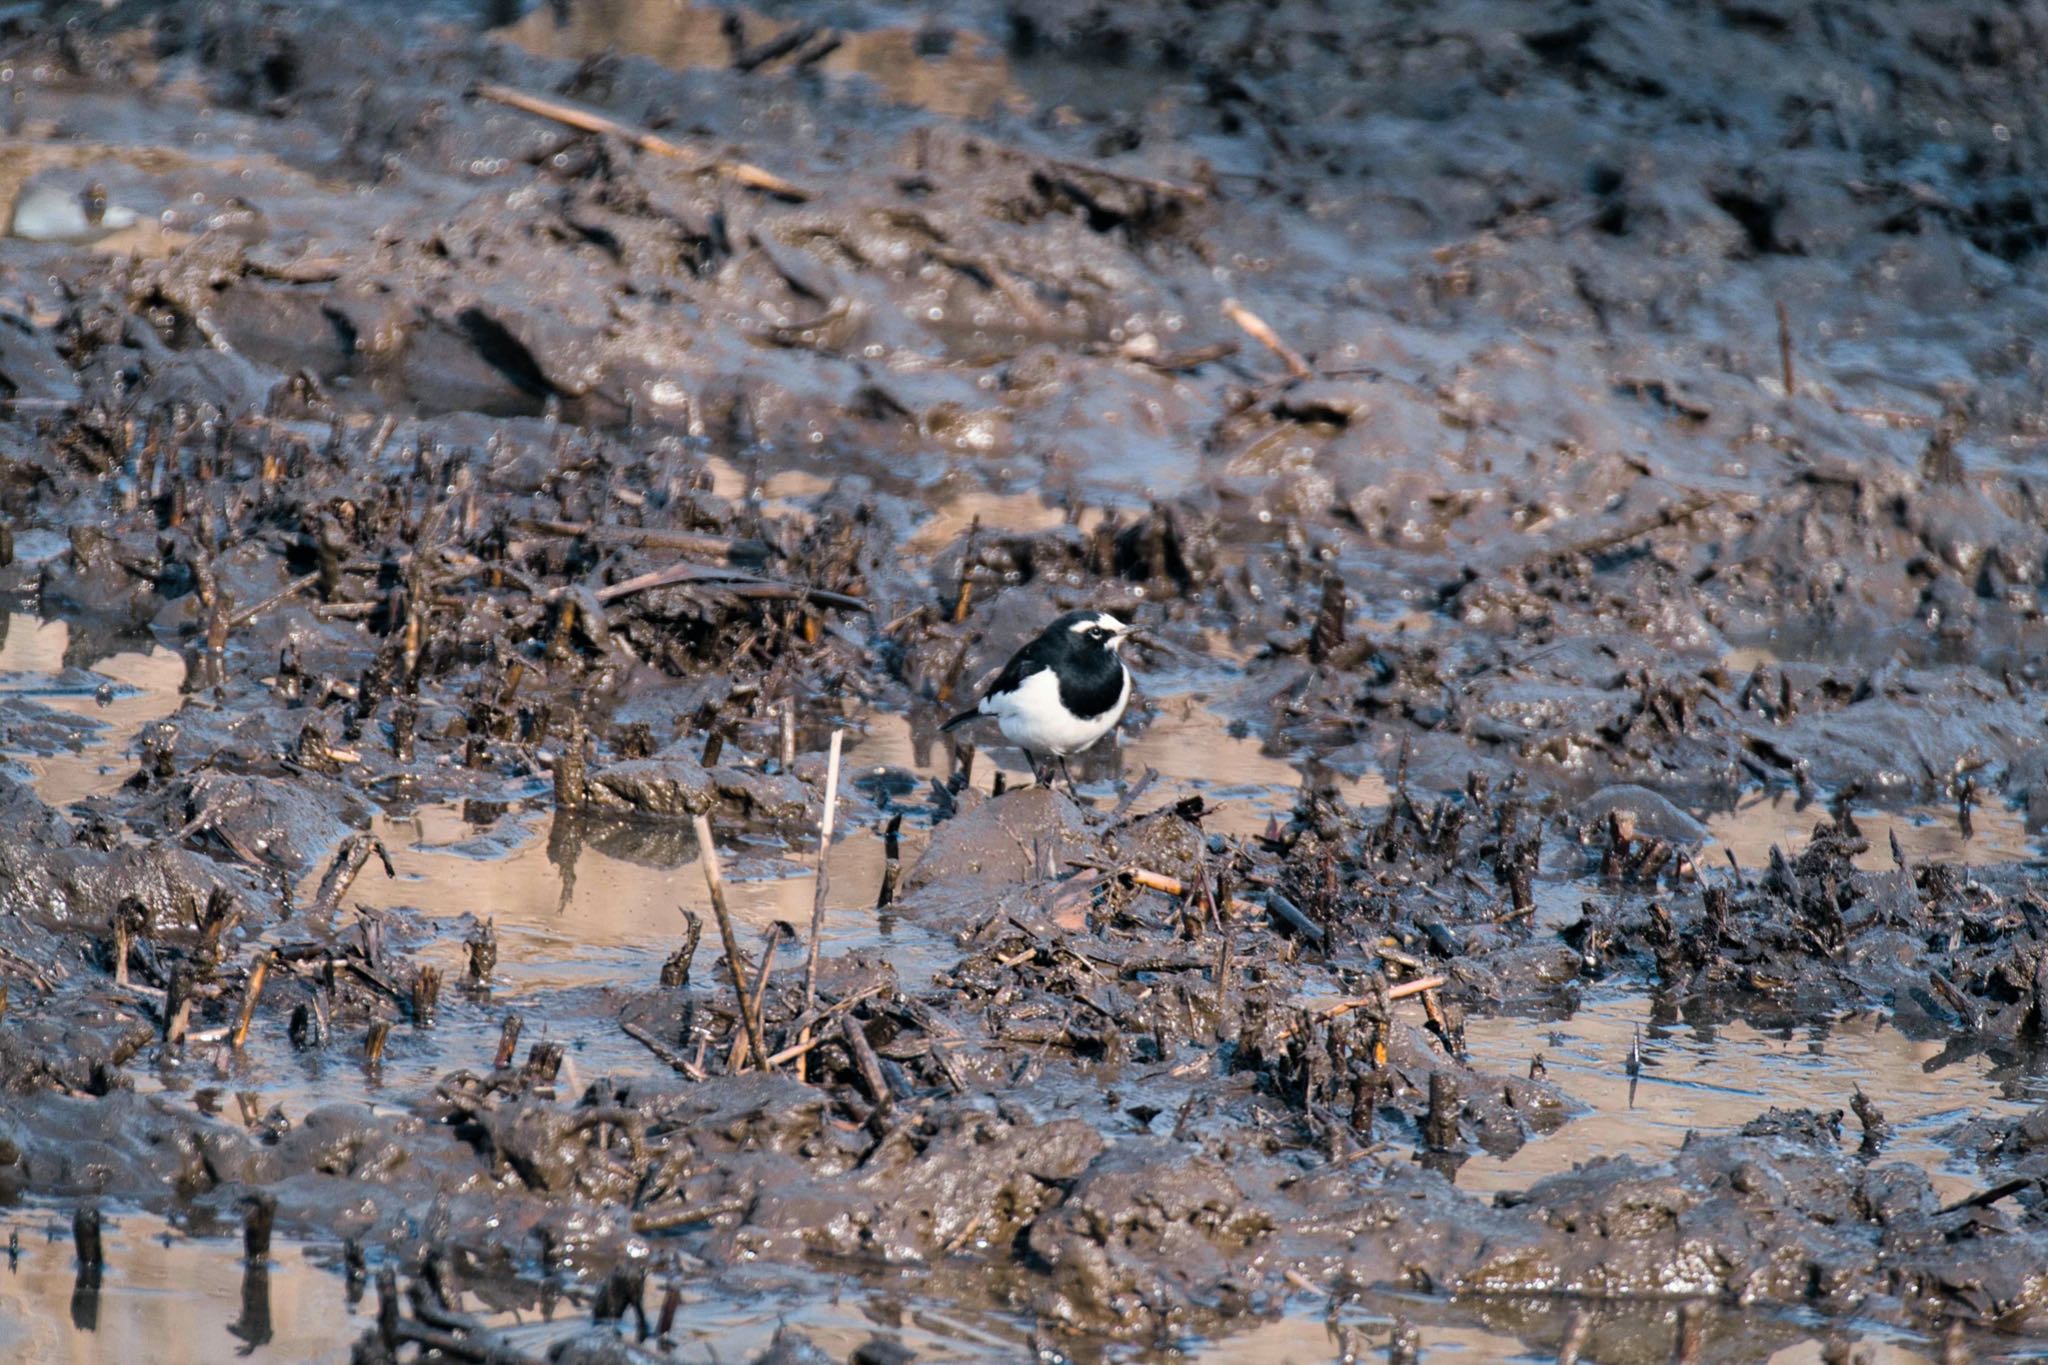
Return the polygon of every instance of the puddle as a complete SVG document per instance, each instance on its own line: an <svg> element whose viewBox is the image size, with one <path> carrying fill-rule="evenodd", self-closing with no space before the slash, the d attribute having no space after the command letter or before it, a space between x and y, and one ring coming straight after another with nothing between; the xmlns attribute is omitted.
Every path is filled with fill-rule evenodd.
<svg viewBox="0 0 2048 1365"><path fill-rule="evenodd" d="M1258 738L1232 734L1228 723L1193 694L1153 696L1154 715L1137 735L1123 734L1117 751L1106 745L1070 760L1070 768L1084 795L1104 810L1119 800L1118 782L1136 782L1149 767L1160 774L1131 806L1141 814L1198 794L1219 807L1202 822L1206 831L1227 836L1249 836L1263 832L1271 818L1285 819L1296 804L1304 779L1296 762L1267 753ZM908 768L923 780L948 775L946 747L914 732L906 717L878 712L868 718L868 732L858 749L859 762ZM977 750L971 786L990 792L999 770L1007 788L1030 783L1030 767L1018 750L999 742ZM1338 783L1338 792L1346 801L1368 808L1385 807L1391 794L1377 771Z"/></svg>
<svg viewBox="0 0 2048 1365"><path fill-rule="evenodd" d="M1973 835L1965 839L1958 826L1955 808L1853 809L1854 817L1870 847L1852 860L1862 870L1882 871L1892 869L1891 837L1896 836L1900 849L1911 862L1948 862L1972 867L2034 860L2040 856L2021 814L1992 791L1973 811ZM1739 801L1734 810L1709 816L1706 821L1713 845L1734 855L1745 869L1767 866L1774 845L1793 858L1810 843L1814 826L1829 817L1825 805L1809 802L1802 805L1794 795L1782 791L1752 795Z"/></svg>
<svg viewBox="0 0 2048 1365"><path fill-rule="evenodd" d="M536 54L578 60L616 51L641 56L674 68L727 68L739 64L744 53L760 54L787 42L785 53L760 62L763 75L784 71L792 64L836 76L867 78L891 100L945 114L979 118L1016 96L1006 57L981 35L937 26L860 29L819 28L807 35L797 24L776 20L743 6L711 7L670 0L585 0L568 8L542 6L503 34Z"/></svg>
<svg viewBox="0 0 2048 1365"><path fill-rule="evenodd" d="M326 1267L334 1249L276 1237L269 1263L254 1275L244 1271L239 1238L190 1236L149 1212L107 1209L102 1226L106 1268L96 1294L79 1290L68 1206L17 1208L0 1217L0 1242L19 1237L19 1261L0 1260L0 1356L17 1365L210 1365L228 1359L313 1365L343 1365L374 1312L374 1293L350 1306L341 1276ZM684 1365L717 1365L759 1357L785 1327L801 1332L829 1359L848 1360L861 1348L892 1342L924 1361L1021 1359L1032 1352L1029 1323L1011 1314L921 1301L908 1281L853 1292L824 1272L741 1271L715 1282L683 1280L680 1307L664 1357ZM1213 1365L1317 1365L1337 1357L1347 1339L1380 1356L1397 1322L1408 1323L1426 1361L1549 1362L1574 1306L1560 1301L1484 1300L1447 1302L1379 1292L1341 1308L1333 1324L1321 1296L1297 1293L1283 1315L1219 1340L1185 1339L1166 1349L1110 1348L1104 1361L1195 1360ZM1597 1305L1589 1358L1621 1365L1667 1361L1676 1331L1676 1304ZM1710 1321L1710 1346L1728 1330L1741 1331L1742 1357L1778 1365L1815 1365L1826 1357L1809 1324L1755 1312ZM584 1310L569 1302L490 1311L471 1295L461 1306L536 1360L587 1322ZM1932 1361L1895 1332L1865 1333L1852 1326L1842 1333L1874 1365ZM657 1271L648 1297L658 1303L667 1283Z"/></svg>
<svg viewBox="0 0 2048 1365"><path fill-rule="evenodd" d="M372 829L390 850L398 875L387 879L373 861L357 879L343 904L494 918L501 941L500 972L518 990L565 988L616 978L617 971L650 977L660 957L683 933L682 909L711 914L695 843L687 828L642 822L566 820L559 823L542 792L530 807L503 810L444 802L377 817ZM1258 740L1229 736L1221 719L1195 702L1172 701L1122 753L1122 772L1131 781L1149 765L1161 773L1132 809L1146 811L1198 794L1224 805L1204 826L1224 835L1254 835L1291 810L1302 778L1295 766L1263 752ZM830 855L826 952L887 945L907 978L922 963L920 933L873 910L886 870L886 848L877 828L841 828ZM815 848L752 847L743 841L720 852L727 861L728 900L737 920L757 932L778 920L807 926L815 892ZM914 816L923 801L923 780L944 775L945 747L916 736L906 716L875 711L847 746L847 781L878 769L907 769L921 778L907 808ZM1013 750L991 750L977 755L973 785L988 792L999 769L1008 785L1029 783L1029 769ZM1372 807L1386 802L1385 784L1374 774L1345 784L1346 798ZM926 837L913 819L902 831L903 865L914 860ZM300 886L301 903L312 897L324 864ZM1100 782L1097 807L1107 808L1114 788ZM457 966L460 945L452 939L440 946Z"/></svg>
<svg viewBox="0 0 2048 1365"><path fill-rule="evenodd" d="M341 1365L349 1359L348 1344L362 1328L346 1305L343 1280L306 1261L307 1246L274 1238L271 1263L259 1274L245 1277L240 1238L189 1237L147 1213L106 1211L102 1227L106 1269L97 1294L79 1291L68 1209L14 1209L0 1216L0 1243L18 1233L22 1255L12 1268L0 1256L0 1357L20 1365L91 1365L96 1362L147 1362L151 1365L209 1365L228 1360Z"/></svg>
<svg viewBox="0 0 2048 1365"><path fill-rule="evenodd" d="M1524 1189L1534 1181L1597 1156L1624 1156L1651 1163L1677 1152L1688 1132L1730 1133L1771 1107L1843 1109L1845 1148L1852 1151L1861 1133L1847 1108L1858 1087L1882 1110L1893 1131L1882 1159L1911 1162L1925 1169L1945 1200L1979 1191L1983 1178L1973 1165L1952 1157L1942 1135L1967 1118L2020 1115L2048 1098L2048 1078L2036 1078L2021 1098L2006 1098L2011 1086L1991 1078L1993 1062L1980 1054L1928 1071L1927 1066L1945 1050L1940 1042L1912 1040L1868 1014L1767 1033L1740 1022L1696 1025L1657 1017L1643 994L1613 990L1594 997L1570 1018L1546 1025L1523 1018L1472 1019L1466 1033L1474 1067L1523 1074L1533 1054L1542 1053L1549 1078L1587 1110L1551 1136L1536 1139L1505 1160L1477 1154L1458 1171L1458 1185L1482 1193ZM1640 1028L1644 1063L1632 1097L1626 1059Z"/></svg>
<svg viewBox="0 0 2048 1365"><path fill-rule="evenodd" d="M175 652L155 644L146 651L120 652L93 662L88 670L67 667L66 655L72 644L72 629L65 621L43 621L18 611L0 619L0 702L29 704L18 710L9 705L8 721L38 707L89 723L90 739L77 747L51 750L49 745L22 746L14 723L0 728L0 747L21 756L21 762L34 776L38 795L59 808L81 799L114 791L131 774L130 746L145 725L171 716L179 707L186 662Z"/></svg>

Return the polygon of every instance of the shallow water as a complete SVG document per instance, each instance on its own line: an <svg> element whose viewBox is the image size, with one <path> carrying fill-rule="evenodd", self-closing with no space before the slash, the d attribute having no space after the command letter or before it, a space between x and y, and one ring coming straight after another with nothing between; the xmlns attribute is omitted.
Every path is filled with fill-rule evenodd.
<svg viewBox="0 0 2048 1365"><path fill-rule="evenodd" d="M285 1070L295 1080L253 1093L294 1113L343 1089L372 1097L383 1087L430 1083L452 1059L489 1054L505 1013L573 1017L564 1077L572 1089L600 1073L632 1074L655 1064L637 1044L568 1006L621 983L649 980L682 932L681 910L709 913L695 842L676 828L558 818L545 782L532 782L499 801L391 806L371 826L392 854L396 878L369 863L344 904L419 910L447 926L418 956L459 980L468 924L489 917L500 935L499 969L477 1008L448 1007L434 1030L395 1029L381 1073L366 1076L339 1054ZM1940 1045L1910 1040L1871 1015L1770 1034L1741 1023L1694 1026L1659 1016L1645 994L1612 985L1563 1020L1473 1019L1466 1034L1475 1066L1519 1073L1535 1053L1580 1110L1566 1127L1504 1159L1477 1154L1458 1170L1458 1183L1477 1192L1511 1191L1597 1155L1654 1161L1675 1151L1690 1132L1730 1131L1772 1106L1844 1107L1858 1087L1880 1106L1893 1130L1885 1158L1920 1164L1946 1199L1975 1192L1982 1180L1946 1152L1941 1135L1969 1117L2017 1114L2048 1096L2048 1082L2013 1091L1980 1055L1929 1070ZM16 1214L28 1253L12 1281L22 1360L119 1361L169 1332L189 1353L149 1359L203 1362L245 1317L240 1266L229 1242L187 1238L136 1212L110 1225L110 1271L92 1333L65 1322L72 1273L60 1215ZM17 759L56 805L113 790L132 771L134 738L144 724L176 714L185 662L163 646L116 654L66 673L67 625L12 614L0 656L0 688L87 724L76 747L32 746ZM1199 793L1217 807L1211 830L1248 837L1291 809L1303 780L1299 765L1238 734L1202 702L1201 675L1167 676L1190 690L1150 698L1150 715L1118 756L1124 783L1150 767L1159 774L1137 803L1144 810ZM871 1286L850 1297L790 1292L786 1283L773 1295L706 1294L686 1303L677 1359L715 1361L764 1350L778 1323L798 1324L829 1351L853 1350L885 1320L898 1338L940 1358L1004 1353L1024 1345L1017 1323L966 1321L955 1310L879 1311L896 1300ZM873 908L886 858L877 827L843 828L831 849L826 950L879 949L912 978L950 960L952 946ZM357 1323L337 1327L340 1281L293 1248L270 1273L272 1339L251 1358L340 1360ZM809 921L817 850L739 835L723 849L734 912L749 929ZM1858 812L1873 845L1863 864L1887 866L1893 829L1909 857L1985 863L2028 856L2033 848L2015 813L1996 804L1979 811L1976 838L1966 841L1941 812ZM917 776L902 844L906 864L923 845L923 782L944 776L947 751L897 713L861 716L848 744L844 782L892 770ZM1296 1295L1283 1318L1220 1342L1185 1342L1183 1358L1255 1362L1326 1359L1333 1346L1314 1296ZM1820 811L1782 795L1753 797L1709 822L1715 843L1754 867L1775 843L1795 855ZM1432 1359L1548 1359L1512 1334L1440 1324L1422 1329ZM239 1056L197 1048L180 1063L138 1078L143 1088L181 1092L242 1079ZM977 756L975 787L1030 780L1020 756L999 747ZM1376 773L1346 783L1342 794L1362 807L1384 806L1388 788ZM1920 1360L1909 1346L1882 1341L1877 1360ZM1645 1067L1632 1084L1625 1063L1640 1029ZM1388 1319L1370 1313L1353 1323L1383 1341ZM560 1327L501 1323L539 1343ZM1770 1359L1814 1360L1816 1350L1792 1345ZM1087 788L1101 804L1119 787L1100 781ZM1575 902L1577 882L1541 888Z"/></svg>
<svg viewBox="0 0 2048 1365"><path fill-rule="evenodd" d="M346 1303L342 1278L308 1262L306 1246L275 1238L267 1272L254 1280L245 1275L239 1238L191 1237L147 1213L106 1210L102 1227L106 1266L97 1295L79 1291L69 1212L31 1207L0 1212L0 1243L18 1233L22 1253L16 1263L0 1259L0 1357L26 1365L95 1365L99 1362L159 1362L163 1365L194 1365L240 1358L258 1362L340 1362L348 1359L347 1343L362 1327Z"/></svg>
<svg viewBox="0 0 2048 1365"><path fill-rule="evenodd" d="M87 723L89 737L79 746L23 745L19 736L0 729L0 750L32 755L21 760L35 776L36 789L46 802L59 807L116 789L134 770L124 762L144 725L172 716L183 702L179 690L187 672L183 658L159 644L94 660L88 671L66 674L66 654L71 642L71 627L62 620L43 621L21 612L9 612L0 626L0 697L30 702Z"/></svg>
<svg viewBox="0 0 2048 1365"><path fill-rule="evenodd" d="M0 1214L0 1244L18 1235L20 1257L0 1263L0 1357L26 1365L207 1365L230 1358L298 1365L340 1365L374 1317L374 1291L359 1304L349 1304L333 1247L274 1238L271 1258L259 1275L245 1272L239 1238L191 1235L144 1211L108 1209L102 1226L107 1265L96 1294L79 1289L68 1211L31 1205ZM666 1357L690 1365L729 1365L763 1353L783 1326L801 1331L835 1360L878 1342L899 1344L923 1360L1015 1359L1030 1352L1028 1326L1007 1314L923 1301L914 1280L850 1289L821 1274L752 1288L741 1270L713 1284L685 1282ZM1184 1339L1165 1352L1111 1349L1106 1361L1192 1360L1217 1365L1311 1365L1334 1358L1346 1338L1381 1353L1394 1326L1431 1305L1384 1293L1339 1309L1333 1322L1319 1296L1302 1291L1289 1300L1286 1314L1222 1340ZM1450 1323L1416 1322L1411 1330L1428 1361L1548 1363L1572 1304L1481 1300ZM1595 1311L1592 1360L1661 1362L1676 1334L1676 1306L1640 1305ZM460 1306L538 1357L586 1320L574 1302L489 1312L471 1297ZM1823 1359L1823 1344L1798 1322L1761 1317L1748 1327L1756 1340L1783 1342L1764 1357L1773 1365L1811 1365ZM1930 1361L1936 1357L1902 1333L1852 1328L1843 1333L1876 1365ZM667 1287L657 1274L651 1299Z"/></svg>
<svg viewBox="0 0 2048 1365"><path fill-rule="evenodd" d="M2041 848L2026 827L2023 814L1992 793L1972 810L1972 835L1963 835L1954 808L1912 807L1901 809L1851 808L1868 847L1851 858L1857 868L1881 872L1893 868L1892 839L1910 863L1945 862L1974 867L2036 860ZM1810 843L1814 826L1831 818L1823 806L1801 802L1789 793L1778 791L1748 795L1731 811L1709 815L1705 820L1711 839L1709 858L1732 856L1746 869L1767 866L1773 846L1794 858Z"/></svg>
<svg viewBox="0 0 2048 1365"><path fill-rule="evenodd" d="M1865 1014L1768 1033L1741 1022L1693 1024L1661 1014L1645 994L1616 986L1602 988L1567 1018L1543 1025L1523 1018L1472 1019L1466 1033L1473 1063L1482 1069L1521 1074L1539 1054L1549 1078L1582 1108L1567 1126L1505 1158L1476 1155L1458 1171L1458 1184L1482 1192L1524 1189L1534 1181L1597 1157L1627 1156L1648 1164L1675 1153L1690 1133L1731 1132L1771 1108L1842 1110L1846 1150L1861 1139L1848 1103L1858 1088L1876 1103L1892 1130L1882 1157L1922 1166L1946 1201L1981 1190L1982 1173L1953 1155L1943 1135L1970 1118L2019 1115L2048 1099L2048 1078L2033 1078L2016 1092L1991 1074L1994 1064L1982 1055L1933 1066L1944 1050L1939 1043L1909 1039L1879 1016ZM1639 1035L1643 1067L1632 1081L1626 1063Z"/></svg>

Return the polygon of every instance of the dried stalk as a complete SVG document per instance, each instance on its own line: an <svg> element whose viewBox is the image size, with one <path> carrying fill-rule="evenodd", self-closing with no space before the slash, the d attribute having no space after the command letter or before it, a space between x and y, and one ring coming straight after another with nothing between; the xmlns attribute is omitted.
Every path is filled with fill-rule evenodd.
<svg viewBox="0 0 2048 1365"><path fill-rule="evenodd" d="M710 823L705 815L697 814L692 819L700 847L703 872L721 934L729 973L753 1056L760 1060L765 1070L770 1053L766 1047L760 1019L750 1003L744 960L739 948L730 911L726 899Z"/></svg>

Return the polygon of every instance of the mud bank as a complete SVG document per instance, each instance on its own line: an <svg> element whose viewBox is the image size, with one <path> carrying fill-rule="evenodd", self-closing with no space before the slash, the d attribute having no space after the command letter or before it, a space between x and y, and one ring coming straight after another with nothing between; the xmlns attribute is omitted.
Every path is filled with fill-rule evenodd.
<svg viewBox="0 0 2048 1365"><path fill-rule="evenodd" d="M661 0L538 7L13 6L0 22L0 731L0 1195L17 1227L76 1228L82 1294L95 1217L158 1228L183 1257L252 1222L295 1240L353 1312L291 1347L356 1360L1352 1357L1443 1345L1578 1358L1990 1358L2039 1346L2048 1259L2039 1159L2048 999L2040 888L2044 385L2043 16L2010 5L1381 7L986 4L702 9ZM1112 608L1146 628L1128 733L1076 763L1076 793L1030 789L1013 753L953 745L935 725L1055 609ZM59 1346L112 1342L58 1303L47 1253L29 1266ZM845 732L834 845L818 847L831 733ZM247 1275L214 1330L256 1336Z"/></svg>

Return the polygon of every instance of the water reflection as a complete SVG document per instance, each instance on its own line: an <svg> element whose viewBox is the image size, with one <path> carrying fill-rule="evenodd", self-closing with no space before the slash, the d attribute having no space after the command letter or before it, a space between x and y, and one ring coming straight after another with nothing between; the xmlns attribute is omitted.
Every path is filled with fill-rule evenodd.
<svg viewBox="0 0 2048 1365"><path fill-rule="evenodd" d="M26 764L36 775L38 795L59 808L85 797L112 792L130 775L129 747L146 724L172 716L180 706L186 664L178 654L153 643L74 662L80 642L71 624L16 612L0 617L0 697L31 717L40 709L87 723L91 739L78 749L51 743L24 745L18 729L9 742L34 752Z"/></svg>
<svg viewBox="0 0 2048 1365"><path fill-rule="evenodd" d="M1922 1166L1946 1200L1976 1191L1982 1180L1973 1166L1953 1158L1943 1135L1970 1117L2021 1114L2044 1095L2010 1095L1985 1057L1964 1058L1937 1070L1927 1069L1944 1052L1940 1041L1910 1039L1879 1016L1866 1013L1768 1031L1742 1021L1684 1015L1616 987L1547 1028L1522 1018L1471 1019L1466 1028L1472 1063L1483 1070L1524 1073L1540 1053L1548 1077L1586 1110L1555 1135L1530 1142L1508 1158L1479 1157L1463 1168L1459 1184L1480 1194L1526 1188L1531 1182L1602 1154L1656 1161L1675 1153L1690 1133L1730 1133L1771 1107L1844 1110L1859 1088L1883 1112L1891 1131L1885 1156ZM1639 1076L1629 1075L1628 1059L1639 1035L1642 1063ZM1845 1117L1848 1148L1856 1142L1856 1120Z"/></svg>
<svg viewBox="0 0 2048 1365"><path fill-rule="evenodd" d="M1870 872L1893 868L1892 839L1911 863L1946 862L1974 867L2030 860L2036 854L2022 815L1992 792L1972 812L1973 833L1967 837L1961 832L1955 808L1913 807L1902 809L1854 808L1853 816L1868 847L1852 859L1857 867ZM1751 794L1729 811L1706 817L1712 843L1734 856L1745 869L1767 866L1774 845L1793 858L1811 842L1813 827L1830 817L1826 808L1783 791Z"/></svg>
<svg viewBox="0 0 2048 1365"><path fill-rule="evenodd" d="M1007 61L1001 52L979 34L930 26L859 29L816 29L768 17L744 6L702 6L678 0L582 0L567 6L543 5L504 32L506 37L536 54L576 60L613 52L642 56L678 69L744 67L770 52L781 52L757 63L762 70L814 69L834 76L867 78L891 100L942 113L974 118L989 113L1014 93Z"/></svg>

